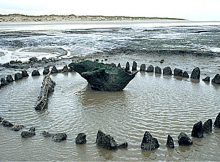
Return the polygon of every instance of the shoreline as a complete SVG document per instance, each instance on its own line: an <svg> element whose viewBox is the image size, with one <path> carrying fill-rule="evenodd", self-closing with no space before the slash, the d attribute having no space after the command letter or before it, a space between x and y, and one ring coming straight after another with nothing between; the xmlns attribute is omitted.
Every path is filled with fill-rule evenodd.
<svg viewBox="0 0 220 162"><path fill-rule="evenodd" d="M4 58L8 61L3 61L4 55L11 55L4 51L0 52L2 60L0 64L0 73L4 73L0 75L10 72L11 70L13 74L14 69L31 68L39 68L43 66L51 65L60 65L66 62L70 62L73 58L74 60L91 59L95 59L104 60L108 57L108 62L114 62L118 63L118 57L122 57L121 63L125 64L127 60L128 61L134 60L140 63L155 64L156 61L156 66L160 66L159 60L165 60L165 62L162 66L165 64L174 67L178 66L183 67L187 70L191 69L195 66L203 67L205 71L204 75L212 75L213 73L217 73L218 67L217 65L220 59L219 52L205 51L198 51L190 49L157 49L152 50L143 48L133 48L132 46L128 46L96 51L87 54L79 53L78 52L70 54L70 50L59 44L55 44L55 46L45 46L43 50L37 47L32 50L24 50L18 52L26 52L27 57L30 57L32 54L40 59L46 56L53 60L48 63L44 65L44 62L40 63L39 62L34 65L28 64L22 55L17 55L16 59L12 57ZM112 24L112 21L77 21L71 22L70 20L67 24L68 27L64 28L66 24L62 25L63 22L31 22L31 24L27 24L27 22L10 22L4 23L5 25L0 25L0 29L3 29L2 36L12 36L15 41L15 45L11 47L16 47L20 45L19 49L23 49L22 41L17 41L15 37L20 37L20 35L26 39L25 37L34 36L48 36L52 33L47 32L51 30L53 35L53 30L61 30L57 32L65 33L66 31L74 34L76 28L76 34L81 34L85 33L84 28L85 28L87 33L87 28L99 28L98 24L97 26L93 25L89 26L90 23L100 23L101 27L107 27ZM138 23L136 22L153 24L154 20L149 21L139 20L134 20L130 21L124 20L122 21L118 21L115 23L130 23L128 22ZM10 70L7 67L7 71L3 66L3 64L11 62L22 61L22 64L13 64L12 67L16 67ZM121 27L124 27L127 33L132 29L132 25L130 26L125 24ZM194 34L199 34L207 31L199 29L191 32ZM164 22L164 26L168 22L177 22L178 21L165 20L163 20L161 24ZM184 24L185 20L173 25L181 25L181 22ZM109 27L109 28L113 28L118 26L117 24ZM17 25L6 25L10 23L11 24L21 24L21 26ZM79 25L79 32L77 24L88 24L88 25ZM11 30L20 31L14 34ZM41 51L42 55L35 55L35 53L40 53ZM191 64L188 62L195 62L196 65ZM186 25L192 25L192 23L186 23ZM103 23L110 23L104 26ZM148 32L148 30L144 31L145 27L142 32ZM26 28L22 27L24 26L29 26ZM70 45L75 47L75 44ZM52 36L55 37L56 33ZM27 54L31 51L30 55ZM76 23L76 27L72 27L75 25ZM54 24L55 28L52 28ZM42 33L38 32L42 30ZM152 29L150 32L154 32ZM87 48L84 46L81 48ZM107 32L112 32L111 30ZM37 26L39 23L39 27ZM209 62L207 65L207 61ZM52 48L53 50L49 49Z"/></svg>
<svg viewBox="0 0 220 162"><path fill-rule="evenodd" d="M62 23L69 24L95 24L100 23L104 24L117 23L167 23L190 22L196 22L198 21L181 20L169 20L157 19L154 19L150 20L100 20L102 21L96 20L67 20L57 21L59 20L51 21L15 21L1 22L0 20L0 25L5 24L26 24L24 25L31 24L64 24ZM216 22L220 22L220 21L216 21Z"/></svg>
<svg viewBox="0 0 220 162"><path fill-rule="evenodd" d="M62 20L44 21L0 21L0 25L15 25L19 24L24 25L30 25L35 24L40 25L49 24L47 25L62 24L113 24L111 23L118 24L122 24L139 23L188 23L193 24L204 23L208 25L211 23L215 25L216 22L218 26L220 22L220 21L200 21L182 20L178 20L160 19L151 19L147 20L147 19L145 20Z"/></svg>

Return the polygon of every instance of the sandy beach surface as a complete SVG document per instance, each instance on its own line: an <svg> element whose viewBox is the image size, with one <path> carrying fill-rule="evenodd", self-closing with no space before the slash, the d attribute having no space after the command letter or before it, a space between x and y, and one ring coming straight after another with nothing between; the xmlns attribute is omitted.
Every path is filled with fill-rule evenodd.
<svg viewBox="0 0 220 162"><path fill-rule="evenodd" d="M130 160L134 161L155 160L160 160L219 161L219 148L220 130L215 128L211 134L206 134L202 139L192 138L194 144L189 147L179 147L177 138L180 132L185 132L190 136L193 125L197 122L210 119L214 121L219 112L219 98L220 86L210 83L206 83L201 80L207 76L213 77L220 72L220 45L218 40L220 35L220 22L157 22L152 22L90 23L86 22L76 23L0 23L0 78L10 75L25 69L30 73L37 68L41 74L45 66L51 66L55 65L60 69L65 65L75 61L88 59L106 63L120 63L124 68L127 61L132 65L133 60L138 63L138 68L143 64L157 66L163 68L169 65L172 69L179 68L190 74L195 67L199 67L201 71L201 78L197 83L185 78L176 78L172 76L157 75L153 73L138 73L123 91L117 92L100 92L89 89L86 81L76 72L53 74L52 78L56 83L55 91L50 97L47 111L38 114L34 109L44 75L37 77L29 77L0 88L0 116L12 122L25 125L25 130L32 126L36 127L36 136L29 139L21 139L20 132L14 132L9 129L0 126L1 139L0 160L24 161L49 160L102 161L106 160L121 161ZM95 141L98 129L113 136L118 143L128 142L128 148L115 151L109 151L96 146ZM141 151L140 145L145 131L148 131L159 140L160 146L157 150L150 152ZM55 143L41 135L41 131L48 131L52 133L64 132L68 134L67 142ZM75 145L75 137L82 132L87 133L87 144L80 146ZM175 149L167 149L165 145L168 133L174 138ZM32 57L36 57L40 60L45 57L54 61L39 61L31 64L27 61ZM12 60L21 60L23 63L13 63L11 68L3 66Z"/></svg>

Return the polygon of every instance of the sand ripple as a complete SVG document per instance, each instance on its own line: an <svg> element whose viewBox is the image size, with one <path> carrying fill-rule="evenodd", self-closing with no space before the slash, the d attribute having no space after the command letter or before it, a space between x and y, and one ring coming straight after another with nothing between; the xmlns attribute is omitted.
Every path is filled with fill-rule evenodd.
<svg viewBox="0 0 220 162"><path fill-rule="evenodd" d="M75 73L69 73L68 75L58 74L51 77L57 83L54 92L49 100L48 108L44 113L39 113L34 110L34 106L38 95L43 77L42 76L35 78L30 77L21 81L15 83L0 90L0 115L9 120L16 123L23 124L28 128L35 125L37 135L30 139L24 140L20 138L20 134L11 131L6 128L0 127L1 139L0 138L1 145L0 154L1 160L102 160L194 160L220 160L219 151L220 147L217 143L219 142L220 133L217 129L213 134L206 136L202 139L194 139L194 146L187 148L178 147L177 138L180 132L183 131L190 135L191 130L194 123L201 120L204 121L210 118L214 120L219 111L219 90L211 85L207 85L201 82L198 84L172 78L166 79L145 74L138 74L132 82L121 92L98 92L88 89L86 81ZM113 136L119 143L127 141L130 144L128 150L120 150L113 152L97 148L95 144L96 134L99 129ZM161 147L154 152L148 153L141 151L140 144L145 131L150 131L154 137L158 138ZM45 130L52 133L61 132L66 132L68 135L68 141L61 143L55 143L48 139L44 139L39 133ZM85 132L89 143L85 146L76 146L73 141L79 132ZM175 150L169 150L165 147L166 139L168 134L174 137L176 146Z"/></svg>

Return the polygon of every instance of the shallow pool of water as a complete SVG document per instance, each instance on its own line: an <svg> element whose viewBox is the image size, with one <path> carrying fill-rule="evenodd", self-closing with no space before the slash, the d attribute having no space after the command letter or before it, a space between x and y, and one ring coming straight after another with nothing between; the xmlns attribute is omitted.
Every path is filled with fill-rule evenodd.
<svg viewBox="0 0 220 162"><path fill-rule="evenodd" d="M220 160L219 149L220 151L220 130L215 129L212 134L208 135L201 139L193 138L194 144L190 147L178 147L177 138L181 131L185 132L190 135L193 124L201 120L203 122L210 118L214 120L219 112L220 99L219 98L220 87L202 82L196 83L186 80L180 80L172 77L158 76L147 73L138 73L136 76L122 92L106 92L92 91L87 87L87 83L81 76L75 73L53 75L52 78L56 83L55 91L49 98L48 109L44 112L40 113L35 111L34 107L39 93L43 76L27 78L0 89L0 116L14 123L25 125L27 129L32 126L36 127L36 136L28 139L21 139L20 132L14 132L4 127L0 126L0 141L1 145L0 150L0 160L72 160L76 161L81 160L114 160L118 161L131 160L216 160ZM123 150L111 151L99 148L95 145L96 135L99 129L113 136L118 143L128 141L128 149ZM160 148L152 152L142 152L140 146L145 131L149 131L153 136L157 138L160 144ZM40 133L45 130L52 133L63 132L67 133L68 137L67 141L59 143L55 143L49 139L43 137ZM75 137L82 132L87 133L87 144L82 146L75 145ZM165 145L168 133L174 138L175 144L175 150L167 149Z"/></svg>

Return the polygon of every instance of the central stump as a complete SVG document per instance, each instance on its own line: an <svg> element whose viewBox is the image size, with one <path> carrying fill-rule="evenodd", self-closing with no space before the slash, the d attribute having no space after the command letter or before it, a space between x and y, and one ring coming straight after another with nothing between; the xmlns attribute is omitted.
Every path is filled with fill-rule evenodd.
<svg viewBox="0 0 220 162"><path fill-rule="evenodd" d="M84 61L77 63L73 63L69 64L69 67L73 70L79 73L82 77L86 79L93 90L106 91L120 91L124 89L127 85L135 76L137 72L137 71L132 73L124 70L123 68L117 67L116 67L112 64L105 64L91 61L87 60L88 61Z"/></svg>

